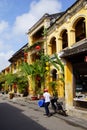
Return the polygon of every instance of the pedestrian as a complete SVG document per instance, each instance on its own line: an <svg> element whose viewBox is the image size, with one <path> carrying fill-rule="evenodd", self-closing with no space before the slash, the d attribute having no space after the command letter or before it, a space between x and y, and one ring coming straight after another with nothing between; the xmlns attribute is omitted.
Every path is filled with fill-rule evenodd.
<svg viewBox="0 0 87 130"><path fill-rule="evenodd" d="M45 101L44 102L44 106L46 114L44 115L47 115L49 118L51 115L51 113L49 111L49 107L51 99L51 96L49 92L48 93L48 89L44 89L43 97Z"/></svg>

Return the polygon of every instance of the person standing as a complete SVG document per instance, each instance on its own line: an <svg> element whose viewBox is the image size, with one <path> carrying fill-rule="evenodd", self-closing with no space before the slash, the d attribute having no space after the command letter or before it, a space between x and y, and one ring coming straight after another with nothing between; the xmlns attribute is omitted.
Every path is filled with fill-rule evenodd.
<svg viewBox="0 0 87 130"><path fill-rule="evenodd" d="M45 101L44 104L46 114L48 117L52 115L50 113L49 110L49 106L51 98L51 96L49 92L48 93L48 89L44 89L43 97Z"/></svg>

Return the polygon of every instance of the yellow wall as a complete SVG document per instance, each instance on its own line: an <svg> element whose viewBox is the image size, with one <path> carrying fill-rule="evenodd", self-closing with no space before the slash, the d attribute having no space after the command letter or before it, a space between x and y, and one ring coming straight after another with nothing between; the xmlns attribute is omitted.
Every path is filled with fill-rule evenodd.
<svg viewBox="0 0 87 130"><path fill-rule="evenodd" d="M69 108L67 107L72 107L73 105L73 77L72 72L73 74L72 69L72 65L68 62L66 62L65 69L65 92L66 106L67 110Z"/></svg>

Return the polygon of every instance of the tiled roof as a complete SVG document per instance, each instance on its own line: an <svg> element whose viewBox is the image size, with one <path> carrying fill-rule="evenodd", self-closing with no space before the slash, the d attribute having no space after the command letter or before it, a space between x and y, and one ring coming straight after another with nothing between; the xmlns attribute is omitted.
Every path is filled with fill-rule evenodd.
<svg viewBox="0 0 87 130"><path fill-rule="evenodd" d="M28 34L31 30L32 32L36 27L37 29L37 25L38 27L44 20L44 19L48 18L52 21L50 21L52 25L56 20L57 19L65 12L61 12L59 13L51 14L45 13L33 26L29 29Z"/></svg>
<svg viewBox="0 0 87 130"><path fill-rule="evenodd" d="M28 48L28 43L26 44L15 53L12 55L12 56L8 61L12 62L13 60L14 59L20 55L22 56L24 54L24 50L27 46Z"/></svg>

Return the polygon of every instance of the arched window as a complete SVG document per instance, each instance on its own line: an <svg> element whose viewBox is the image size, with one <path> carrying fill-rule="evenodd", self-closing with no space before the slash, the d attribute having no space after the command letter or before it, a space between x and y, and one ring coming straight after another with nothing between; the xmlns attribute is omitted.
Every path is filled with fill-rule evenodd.
<svg viewBox="0 0 87 130"><path fill-rule="evenodd" d="M81 19L77 20L75 27L75 31L76 41L77 42L85 38L86 36L85 23L85 18L79 18Z"/></svg>
<svg viewBox="0 0 87 130"><path fill-rule="evenodd" d="M53 37L50 42L51 48L51 52L52 54L56 53L56 39L57 38Z"/></svg>
<svg viewBox="0 0 87 130"><path fill-rule="evenodd" d="M57 71L58 70L54 69L51 71L52 77L52 81L56 81L57 79Z"/></svg>
<svg viewBox="0 0 87 130"><path fill-rule="evenodd" d="M62 33L62 37L61 35L62 39L62 49L66 48L67 46L68 48L68 41L67 30L64 30Z"/></svg>

